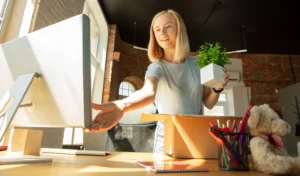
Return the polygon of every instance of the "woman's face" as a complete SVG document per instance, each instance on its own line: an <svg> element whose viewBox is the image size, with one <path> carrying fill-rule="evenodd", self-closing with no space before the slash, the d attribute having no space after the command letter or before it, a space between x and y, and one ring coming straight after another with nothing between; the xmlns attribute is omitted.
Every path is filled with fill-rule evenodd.
<svg viewBox="0 0 300 176"><path fill-rule="evenodd" d="M175 17L170 13L165 13L167 14L163 14L156 18L156 19L154 22L153 29L155 36L156 40L161 48L166 49L175 48L176 44L177 28L177 22Z"/></svg>

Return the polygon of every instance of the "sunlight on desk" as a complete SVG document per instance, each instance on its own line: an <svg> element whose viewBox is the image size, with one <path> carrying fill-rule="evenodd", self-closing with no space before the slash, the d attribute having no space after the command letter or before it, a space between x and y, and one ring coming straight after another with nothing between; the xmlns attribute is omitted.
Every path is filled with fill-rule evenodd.
<svg viewBox="0 0 300 176"><path fill-rule="evenodd" d="M110 167L94 166L88 166L84 168L78 170L77 172L84 173L102 172L124 172L122 173L127 172L139 172L144 170L144 168L114 168Z"/></svg>
<svg viewBox="0 0 300 176"><path fill-rule="evenodd" d="M131 163L134 161L139 160L140 158L144 160L146 158L150 159L151 160L157 160L172 159L172 158L166 155L165 155L158 153L130 153L130 155L128 155L128 153L124 152L126 153L120 153L112 156L107 159L107 161L120 161L121 158L122 160L122 162Z"/></svg>
<svg viewBox="0 0 300 176"><path fill-rule="evenodd" d="M27 164L16 164L14 165L0 165L0 171L6 170L9 169L13 169L25 166L29 165Z"/></svg>
<svg viewBox="0 0 300 176"><path fill-rule="evenodd" d="M207 168L211 171L204 173L188 173L191 176L203 175L210 176L220 176L218 175L227 176L269 176L266 174L254 171L244 172L237 172L223 171L218 168L218 160L186 159L176 159L166 155L159 154L154 157L153 153L127 152L118 153L113 151L109 156L85 156L83 155L77 156L57 154L42 154L41 157L51 158L54 161L45 163L25 164L0 165L0 176L12 176L17 175L30 176L34 175L51 176L63 175L80 176L144 176L157 175L154 173L150 172L134 163L138 160L143 161L160 160L158 161L174 160L196 165L203 165L203 167ZM187 175L187 173L173 173L172 176L180 176ZM6 152L0 152L3 156Z"/></svg>

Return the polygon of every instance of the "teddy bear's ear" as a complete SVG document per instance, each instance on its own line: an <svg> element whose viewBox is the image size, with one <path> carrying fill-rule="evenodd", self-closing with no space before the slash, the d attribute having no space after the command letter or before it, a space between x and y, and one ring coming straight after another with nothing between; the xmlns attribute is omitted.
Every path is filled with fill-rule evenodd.
<svg viewBox="0 0 300 176"><path fill-rule="evenodd" d="M260 107L267 110L267 109L271 109L269 105L267 104L262 104L264 105L260 105Z"/></svg>
<svg viewBox="0 0 300 176"><path fill-rule="evenodd" d="M257 125L259 121L260 113L261 115L260 110L258 106L254 106L250 111L250 116L247 123L250 128L256 128Z"/></svg>

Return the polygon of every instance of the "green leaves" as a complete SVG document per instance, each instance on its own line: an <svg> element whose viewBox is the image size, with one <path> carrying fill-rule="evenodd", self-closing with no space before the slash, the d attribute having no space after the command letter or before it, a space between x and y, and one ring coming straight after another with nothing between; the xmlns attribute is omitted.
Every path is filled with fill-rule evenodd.
<svg viewBox="0 0 300 176"><path fill-rule="evenodd" d="M205 67L205 66L210 64L213 63L223 67L223 66L227 64L231 64L231 60L230 62L227 52L226 54L226 49L221 47L220 43L216 42L215 44L208 43L204 43L206 44L200 46L199 50L197 51L197 55L196 64L201 68Z"/></svg>

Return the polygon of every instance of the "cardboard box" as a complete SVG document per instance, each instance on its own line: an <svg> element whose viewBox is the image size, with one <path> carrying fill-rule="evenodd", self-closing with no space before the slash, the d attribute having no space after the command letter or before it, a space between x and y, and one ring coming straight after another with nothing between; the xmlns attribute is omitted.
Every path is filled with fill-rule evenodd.
<svg viewBox="0 0 300 176"><path fill-rule="evenodd" d="M144 121L163 120L165 125L164 126L164 151L168 154L176 158L203 158L208 159L210 158L215 159L218 157L217 146L216 140L208 133L210 126L209 122L216 124L218 118L222 124L226 124L226 120L230 120L232 125L233 120L239 121L242 120L242 117L227 116L213 116L191 115L183 115L151 114L147 114L143 113L140 120Z"/></svg>

